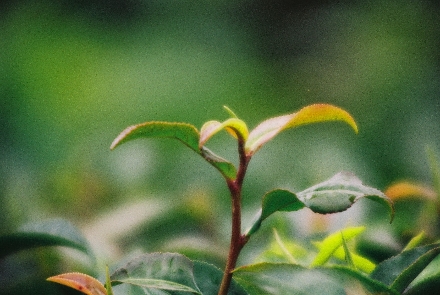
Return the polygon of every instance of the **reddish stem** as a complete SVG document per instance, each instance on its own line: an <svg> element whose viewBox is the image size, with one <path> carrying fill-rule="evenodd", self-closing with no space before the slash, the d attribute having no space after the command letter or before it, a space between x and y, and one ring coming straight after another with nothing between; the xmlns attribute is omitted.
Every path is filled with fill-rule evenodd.
<svg viewBox="0 0 440 295"><path fill-rule="evenodd" d="M239 140L238 149L240 160L239 167L235 180L227 179L227 184L231 195L232 219L231 239L228 257L218 295L227 295L232 278L232 272L236 265L237 260L240 253L247 241L247 238L241 234L241 196L242 186L244 178L250 158L246 154L244 150L244 145L243 141Z"/></svg>

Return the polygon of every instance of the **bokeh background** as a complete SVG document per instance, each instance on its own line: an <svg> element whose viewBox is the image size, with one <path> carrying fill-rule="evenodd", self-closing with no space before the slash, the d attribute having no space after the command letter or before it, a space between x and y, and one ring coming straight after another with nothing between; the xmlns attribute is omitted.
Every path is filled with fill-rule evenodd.
<svg viewBox="0 0 440 295"><path fill-rule="evenodd" d="M352 171L368 185L382 189L399 180L410 179L430 185L432 181L426 151L427 145L436 151L439 145L440 122L440 6L436 0L302 1L265 0L181 1L167 0L9 1L0 3L0 234L11 232L23 224L55 217L68 219L83 231L104 261L113 261L132 251L180 250L201 255L221 266L227 246L229 230L229 200L226 188L218 172L187 148L173 140L138 140L110 152L110 143L126 126L146 121L159 120L186 122L199 127L209 119L224 120L229 116L222 108L227 105L252 128L265 118L293 112L311 103L330 103L346 109L357 121L360 131L356 136L348 126L337 123L319 124L287 131L263 148L252 160L244 190L244 218L249 220L257 209L263 194L278 186L298 191L328 178L342 170ZM361 223L381 223L386 230L394 231L387 221L386 210L370 206L366 200L352 208L355 213L336 221L298 214L284 219L278 215L273 222L293 235ZM48 274L80 264L41 249L40 256L22 254L10 258L1 265L0 280L16 292L18 287L12 281L38 280ZM223 156L236 162L234 140L224 133L211 140L208 147ZM52 269L43 259L51 259Z"/></svg>

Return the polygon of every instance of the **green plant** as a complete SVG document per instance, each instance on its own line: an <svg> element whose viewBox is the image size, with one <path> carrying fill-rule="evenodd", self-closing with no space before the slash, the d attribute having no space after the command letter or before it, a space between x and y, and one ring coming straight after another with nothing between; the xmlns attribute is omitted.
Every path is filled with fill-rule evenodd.
<svg viewBox="0 0 440 295"><path fill-rule="evenodd" d="M180 254L172 253L149 253L119 264L111 275L106 271L106 285L83 273L68 273L55 276L48 279L74 288L88 295L107 294L189 294L271 294L318 293L337 294L347 291L359 294L370 292L392 294L405 293L408 286L437 255L440 250L439 243L410 249L377 265L351 250L347 242L362 232L365 228L348 228L333 234L315 244L319 251L311 261L298 263L292 248L293 242L284 242L275 231L276 245L287 260L279 262L265 261L238 267L236 263L241 251L253 235L260 229L263 222L276 212L293 212L307 207L314 212L324 214L341 212L349 208L361 198L367 198L387 207L393 220L394 210L391 200L379 190L363 185L361 181L351 173L342 172L321 183L297 193L282 189L271 190L263 196L261 208L251 226L243 232L241 226L241 210L242 188L248 166L252 158L260 148L284 130L308 124L329 121L343 121L357 131L356 123L346 111L334 106L323 104L309 105L295 113L268 119L249 132L246 124L227 108L231 117L224 122L210 121L204 124L199 132L194 126L185 123L149 122L128 127L111 144L112 149L126 142L140 138L160 137L178 139L221 172L229 190L231 201L231 240L226 265L223 271L210 264L197 260L193 261ZM208 140L221 130L225 130L237 140L239 160L237 168L230 162L216 155L205 146ZM58 240L59 244L87 251L86 244L68 236ZM48 244L60 234L41 230L37 234ZM342 259L343 263L330 264L331 257ZM25 231L21 236L28 236Z"/></svg>

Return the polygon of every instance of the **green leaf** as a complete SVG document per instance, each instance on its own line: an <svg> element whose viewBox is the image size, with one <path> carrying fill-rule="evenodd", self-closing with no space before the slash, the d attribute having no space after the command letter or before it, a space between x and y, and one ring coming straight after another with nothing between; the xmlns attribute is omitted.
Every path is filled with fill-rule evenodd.
<svg viewBox="0 0 440 295"><path fill-rule="evenodd" d="M249 137L245 145L245 150L248 155L252 155L266 143L272 139L283 130L308 124L329 121L343 121L350 125L357 134L358 130L357 126L351 115L344 110L334 106L326 104L314 104L305 107L296 113L271 118L262 122L254 129L250 132Z"/></svg>
<svg viewBox="0 0 440 295"><path fill-rule="evenodd" d="M110 275L109 271L109 267L107 265L106 268L106 281L105 286L107 293L107 295L114 295L111 283Z"/></svg>
<svg viewBox="0 0 440 295"><path fill-rule="evenodd" d="M248 134L248 130L247 126L244 121L237 118L231 118L225 121L226 122L221 123L217 121L209 121L204 124L201 129L200 133L199 148L205 145L206 142L214 135L220 131L224 129L230 133L233 137L241 139L243 142L247 140Z"/></svg>
<svg viewBox="0 0 440 295"><path fill-rule="evenodd" d="M407 244L403 250L404 251L412 249L420 245L425 238L426 238L426 235L423 230L422 232L421 232L410 240Z"/></svg>
<svg viewBox="0 0 440 295"><path fill-rule="evenodd" d="M436 244L433 244L419 247L403 252L393 257L378 264L375 270L371 275L372 278L382 282L394 289L402 293L410 284L426 267L440 252L440 243Z"/></svg>
<svg viewBox="0 0 440 295"><path fill-rule="evenodd" d="M47 281L55 282L72 288L81 292L88 295L109 295L105 287L96 279L88 275L82 273L78 273L67 273L54 276L48 278Z"/></svg>
<svg viewBox="0 0 440 295"><path fill-rule="evenodd" d="M156 122L154 121L135 125L128 127L117 136L111 145L110 149L114 149L123 143L140 138L172 138L177 139L196 152L199 152L198 144L199 138L199 134L196 128L192 125L184 123Z"/></svg>
<svg viewBox="0 0 440 295"><path fill-rule="evenodd" d="M321 214L334 213L344 211L349 208L358 200L365 197L388 207L390 214L390 220L392 221L394 214L394 209L392 201L387 196L377 189L363 185L359 179L351 173L345 172L340 172L328 180L316 185L296 194L301 201L309 208L313 211Z"/></svg>
<svg viewBox="0 0 440 295"><path fill-rule="evenodd" d="M262 222L267 218L274 213L278 211L286 211L290 212L299 210L305 207L304 203L299 200L294 193L286 190L279 189L268 192L263 198L262 201L262 207L251 227L246 231L246 236L249 236L256 232L260 227Z"/></svg>
<svg viewBox="0 0 440 295"><path fill-rule="evenodd" d="M200 290L202 294L206 295L217 294L219 289L223 274L221 270L214 266L210 264L203 262L198 261L194 261L194 273L195 279ZM246 295L248 294L233 278L230 287L228 291L228 295Z"/></svg>
<svg viewBox="0 0 440 295"><path fill-rule="evenodd" d="M440 255L437 256L423 271L410 285L405 291L405 295L416 295L420 294L427 295L437 295L440 288Z"/></svg>
<svg viewBox="0 0 440 295"><path fill-rule="evenodd" d="M341 236L343 249L344 251L345 260L348 266L353 269L356 269L356 267L354 264L353 260L352 255L349 250L345 239L343 234L341 231Z"/></svg>
<svg viewBox="0 0 440 295"><path fill-rule="evenodd" d="M6 235L0 236L0 258L18 251L39 247L56 246L61 246L73 248L82 251L94 260L95 259L92 251L88 243L81 233L68 221L61 219L53 219L41 222L35 222L24 226L16 232Z"/></svg>
<svg viewBox="0 0 440 295"><path fill-rule="evenodd" d="M112 143L110 148L113 149L126 142L140 138L172 138L180 141L202 157L221 172L226 179L234 179L236 174L236 170L233 164L218 156L205 148L199 150L199 142L200 136L198 130L192 125L184 123L156 122L147 122L140 124L131 126L127 128L118 135Z"/></svg>
<svg viewBox="0 0 440 295"><path fill-rule="evenodd" d="M145 254L136 258L114 272L111 276L112 283L117 284L124 283L133 285L138 287L146 294L150 294L150 291L159 290L169 292L163 294L201 294L195 282L193 271L193 263L189 259L182 255L173 253L152 253L150 254Z"/></svg>
<svg viewBox="0 0 440 295"><path fill-rule="evenodd" d="M248 266L240 267L234 271L234 275L237 281L246 289L249 294L258 295L300 294L324 294L329 295L350 294L354 294L358 295L376 293L387 294L399 294L383 284L367 277L360 273L347 268L339 266L327 267L321 267L309 269L299 265L290 264L261 263Z"/></svg>
<svg viewBox="0 0 440 295"><path fill-rule="evenodd" d="M315 258L310 265L313 267L320 266L327 262L336 250L342 246L344 242L341 235L341 233L346 241L347 241L355 237L364 231L366 227L349 227L337 232L330 235L323 240L319 245L320 250Z"/></svg>

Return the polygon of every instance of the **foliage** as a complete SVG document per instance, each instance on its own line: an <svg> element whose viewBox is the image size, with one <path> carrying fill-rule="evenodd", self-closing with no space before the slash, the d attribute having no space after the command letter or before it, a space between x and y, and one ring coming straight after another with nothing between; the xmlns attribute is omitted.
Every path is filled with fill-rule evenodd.
<svg viewBox="0 0 440 295"><path fill-rule="evenodd" d="M387 207L392 221L394 216L394 206L391 200L381 191L365 185L353 174L345 172L339 173L329 179L300 192L278 189L271 190L263 196L261 207L249 229L241 233L241 211L242 187L250 160L263 146L284 130L313 123L332 121L344 121L357 132L357 124L346 111L332 105L318 104L308 106L294 113L265 120L249 132L246 124L228 109L231 117L224 122L208 121L200 130L187 123L149 122L128 127L112 142L111 149L137 138L161 137L177 139L199 155L218 170L224 179L230 192L232 207L231 243L224 272L209 263L190 259L183 255L175 253L148 253L120 263L111 274L107 269L105 284L83 273L67 273L51 277L47 280L66 285L89 295L132 294L251 294L284 294L293 293L318 294L322 293L331 294L349 293L364 294L374 293L393 294L414 294L414 290L425 289L431 284L435 284L440 273L434 271L418 280L419 276L436 257L440 250L440 243L416 247L419 239L412 241L405 251L377 264L352 250L348 243L364 231L364 227L345 228L313 244L319 249L310 262L297 260L288 248L295 242L285 243L275 231L276 245L282 249L282 253L286 258L286 262L261 262L235 267L241 251L254 234L262 227L262 223L276 212L291 212L306 208L320 214L338 213L346 210L360 199L365 198ZM93 258L86 241L70 225L63 222L55 221L56 226L38 225L19 233L7 236L0 240L4 245L24 241L23 248L38 246L65 246L77 249ZM205 146L209 139L221 130L225 130L235 138L238 144L239 163L237 168L229 161L217 155ZM38 244L26 242L37 238Z"/></svg>

